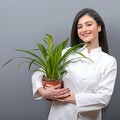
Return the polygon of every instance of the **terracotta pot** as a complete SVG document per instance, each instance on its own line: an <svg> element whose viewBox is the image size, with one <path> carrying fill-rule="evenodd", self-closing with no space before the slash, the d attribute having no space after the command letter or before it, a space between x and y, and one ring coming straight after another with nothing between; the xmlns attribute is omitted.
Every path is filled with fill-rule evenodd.
<svg viewBox="0 0 120 120"><path fill-rule="evenodd" d="M63 81L62 80L58 80L50 81L50 80L49 78L49 82L47 78L43 78L42 80L42 84L44 88L46 85L47 84L55 86L60 84L60 86L61 84L60 89L63 88ZM45 97L46 100L51 101L53 100L46 98Z"/></svg>
<svg viewBox="0 0 120 120"><path fill-rule="evenodd" d="M47 84L55 86L60 84L62 86L60 88L64 87L63 86L63 81L61 80L56 80L52 81L54 80L51 81L46 78L43 78L42 81L43 87L47 86L45 85Z"/></svg>

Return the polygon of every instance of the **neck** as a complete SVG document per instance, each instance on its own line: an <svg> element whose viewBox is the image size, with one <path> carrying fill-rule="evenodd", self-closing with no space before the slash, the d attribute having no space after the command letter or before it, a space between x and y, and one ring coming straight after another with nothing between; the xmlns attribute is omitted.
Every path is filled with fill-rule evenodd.
<svg viewBox="0 0 120 120"><path fill-rule="evenodd" d="M86 48L88 49L88 53L90 53L91 50L95 48L99 47L99 43L94 44L96 43L93 44L92 42L87 42L89 43L85 43Z"/></svg>

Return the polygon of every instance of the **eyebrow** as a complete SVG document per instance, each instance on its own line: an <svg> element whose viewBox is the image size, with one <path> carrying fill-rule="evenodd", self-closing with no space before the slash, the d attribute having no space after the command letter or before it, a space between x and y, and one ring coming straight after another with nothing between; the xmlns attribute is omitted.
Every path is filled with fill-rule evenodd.
<svg viewBox="0 0 120 120"><path fill-rule="evenodd" d="M90 23L92 23L92 21L89 21L85 22L85 24ZM78 24L76 25L80 25L82 24Z"/></svg>

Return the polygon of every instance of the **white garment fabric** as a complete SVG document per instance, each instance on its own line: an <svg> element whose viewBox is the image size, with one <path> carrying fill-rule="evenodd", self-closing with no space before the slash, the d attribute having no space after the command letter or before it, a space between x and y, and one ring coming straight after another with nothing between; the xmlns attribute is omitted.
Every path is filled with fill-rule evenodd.
<svg viewBox="0 0 120 120"><path fill-rule="evenodd" d="M101 112L102 108L106 107L110 101L111 97L113 93L117 70L117 63L115 58L114 57L107 54L101 50L101 47L96 48L91 50L89 54L86 47L84 47L77 51L79 52L80 51L81 52L86 56L92 60L92 61L89 60L81 57L81 59L79 54L75 53L71 54L67 59L70 60L68 59L79 57L71 62L66 68L68 72L63 78L65 88L69 88L71 92L75 94L76 101L76 105L68 103L68 104L61 103L57 102L53 102L49 115L48 120L102 120L102 117ZM35 72L32 77L33 92L33 96L37 99L41 99L42 97L37 93L37 89L42 86L41 82L42 76L43 78L43 73L39 72Z"/></svg>

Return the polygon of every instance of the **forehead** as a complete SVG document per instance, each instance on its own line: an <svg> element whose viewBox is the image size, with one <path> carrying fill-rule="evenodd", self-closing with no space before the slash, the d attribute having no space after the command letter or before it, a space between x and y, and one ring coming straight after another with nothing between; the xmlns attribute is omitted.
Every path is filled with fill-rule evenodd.
<svg viewBox="0 0 120 120"><path fill-rule="evenodd" d="M88 15L86 15L82 16L80 19L79 17L78 24L83 24L87 22L97 22L93 19L95 18L93 18Z"/></svg>

